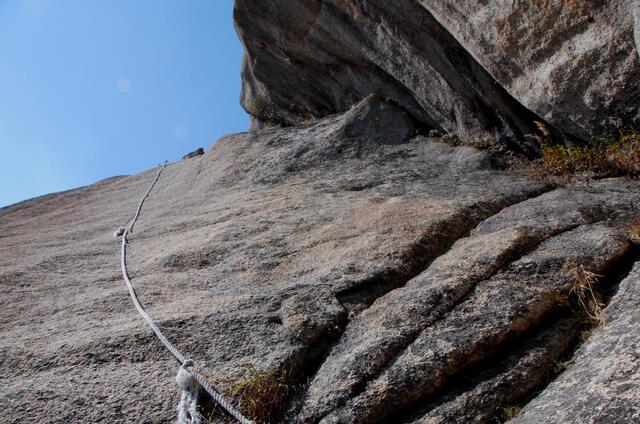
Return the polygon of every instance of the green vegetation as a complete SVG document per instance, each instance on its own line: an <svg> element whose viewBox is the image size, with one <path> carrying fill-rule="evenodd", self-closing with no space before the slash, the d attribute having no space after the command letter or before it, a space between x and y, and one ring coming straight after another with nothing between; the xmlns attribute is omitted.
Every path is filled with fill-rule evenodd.
<svg viewBox="0 0 640 424"><path fill-rule="evenodd" d="M555 374L559 374L567 370L573 365L573 361L558 361L554 363L554 370Z"/></svg>

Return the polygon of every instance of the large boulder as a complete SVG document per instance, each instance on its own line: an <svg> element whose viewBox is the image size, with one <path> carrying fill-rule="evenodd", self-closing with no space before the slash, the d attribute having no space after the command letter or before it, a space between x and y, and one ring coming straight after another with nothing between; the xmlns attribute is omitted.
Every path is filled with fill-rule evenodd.
<svg viewBox="0 0 640 424"><path fill-rule="evenodd" d="M376 94L393 99L426 126L452 133L464 139L489 138L534 155L539 151L525 136L536 131L535 121L545 122L555 140L563 140L562 133L578 141L587 142L610 134L621 127L640 125L640 67L634 37L637 27L637 0L504 2L495 0L480 2L395 0L363 0L346 2L335 0L235 0L235 24L246 49L243 71L242 105L254 118L255 128L271 124L292 124L346 110L367 95Z"/></svg>
<svg viewBox="0 0 640 424"><path fill-rule="evenodd" d="M244 107L258 122L257 127L267 124L294 124L346 110L366 96L374 94L389 98L404 108L426 127L453 133L467 139L496 139L534 155L537 149L526 142L524 135L535 132L534 120L542 120L528 111L509 95L428 11L412 0L350 2L313 0L309 1L276 0L272 1L238 0L235 4L236 27L247 52L243 68L243 88L241 100Z"/></svg>

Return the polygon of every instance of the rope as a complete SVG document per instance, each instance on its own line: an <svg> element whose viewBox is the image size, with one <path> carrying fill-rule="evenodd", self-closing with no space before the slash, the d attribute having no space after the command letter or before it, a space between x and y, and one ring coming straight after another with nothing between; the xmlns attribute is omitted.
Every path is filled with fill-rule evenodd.
<svg viewBox="0 0 640 424"><path fill-rule="evenodd" d="M176 382L182 389L182 393L179 405L177 409L178 415L178 424L202 424L204 418L199 414L197 409L199 390L198 384L192 375L188 371L183 365L176 376Z"/></svg>
<svg viewBox="0 0 640 424"><path fill-rule="evenodd" d="M254 424L246 418L229 403L223 397L218 390L207 382L202 374L193 369L193 362L182 354L164 335L153 320L147 313L139 301L133 285L127 272L126 257L127 235L132 232L134 226L140 214L144 202L151 192L167 164L166 161L159 170L146 193L142 198L131 221L128 226L118 229L113 235L117 237L121 236L121 266L122 274L132 300L137 310L151 328L157 337L181 365L177 378L177 382L183 389L180 412L188 408L194 424L200 420L195 407L198 400L197 391L194 381L208 393L211 397L215 401L241 424Z"/></svg>

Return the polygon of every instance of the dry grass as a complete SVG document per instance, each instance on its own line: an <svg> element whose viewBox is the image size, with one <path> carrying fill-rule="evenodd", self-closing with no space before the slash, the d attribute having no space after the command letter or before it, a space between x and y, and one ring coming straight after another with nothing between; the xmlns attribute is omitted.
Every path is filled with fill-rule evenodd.
<svg viewBox="0 0 640 424"><path fill-rule="evenodd" d="M257 370L252 364L244 364L245 378L236 383L229 389L228 394L239 401L242 411L251 419L257 422L264 422L269 423L278 421L282 405L291 392L292 388L290 372L286 371L274 372L265 372Z"/></svg>
<svg viewBox="0 0 640 424"><path fill-rule="evenodd" d="M591 145L577 145L570 142L564 145L555 145L550 143L549 133L544 124L538 122L538 133L527 135L527 137L535 140L542 146L543 158L525 165L525 173L536 178L558 185L564 185L575 179L593 179L624 176L640 177L640 131L634 130L621 131L617 138L601 141Z"/></svg>
<svg viewBox="0 0 640 424"><path fill-rule="evenodd" d="M498 409L495 415L491 421L492 423L499 424L505 423L514 418L519 414L523 407L519 405L505 405Z"/></svg>
<svg viewBox="0 0 640 424"><path fill-rule="evenodd" d="M473 139L467 140L463 140L456 136L451 134L439 135L436 130L435 132L430 132L429 136L432 138L439 138L441 142L455 147L466 146L473 147L481 150L494 149L498 148L498 146L491 144L488 140L480 138Z"/></svg>
<svg viewBox="0 0 640 424"><path fill-rule="evenodd" d="M564 372L570 368L573 364L573 362L571 361L558 361L554 363L554 372L557 374Z"/></svg>
<svg viewBox="0 0 640 424"><path fill-rule="evenodd" d="M604 304L594 290L594 287L602 276L589 271L582 265L574 264L569 267L568 271L574 280L574 284L569 293L574 295L582 311L593 325L598 326L606 324L606 315L604 311Z"/></svg>
<svg viewBox="0 0 640 424"><path fill-rule="evenodd" d="M542 122L536 122L537 132L524 136L535 141L541 146L542 157L534 161L526 160L516 155L509 156L505 166L519 174L557 186L563 186L577 180L584 180L626 176L636 178L640 177L640 130L622 130L617 137L606 140L602 140L589 145L580 145L569 142L562 145L558 145L551 142L550 132ZM429 137L439 138L441 142L454 146L470 146L480 149L488 149L499 153L503 153L498 146L482 139L472 140L462 140L451 134L440 135L433 130Z"/></svg>
<svg viewBox="0 0 640 424"><path fill-rule="evenodd" d="M636 220L632 222L628 229L628 235L630 240L637 245L640 245L640 218L637 218Z"/></svg>

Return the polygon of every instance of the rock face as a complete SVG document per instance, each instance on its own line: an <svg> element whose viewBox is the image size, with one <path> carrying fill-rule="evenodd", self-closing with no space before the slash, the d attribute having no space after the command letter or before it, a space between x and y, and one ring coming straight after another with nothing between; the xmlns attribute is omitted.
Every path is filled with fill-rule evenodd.
<svg viewBox="0 0 640 424"><path fill-rule="evenodd" d="M488 138L531 155L538 154L537 147L523 136L536 132L535 120L545 122L556 142L562 140L564 134L579 142L587 142L610 134L623 127L640 125L640 62L634 37L638 30L638 4L637 0L591 1L520 1L508 3L496 0L480 2L395 0L362 0L345 2L340 0L235 0L236 27L245 47L242 104L254 118L255 126L298 123L346 110L368 95L375 94L392 99L425 126L452 133L464 139Z"/></svg>
<svg viewBox="0 0 640 424"><path fill-rule="evenodd" d="M608 324L596 330L593 336L576 354L568 370L564 373L526 407L514 423L599 422L640 422L640 410L638 404L640 381L640 351L637 338L640 331L640 312L637 307L640 303L640 263L636 263L632 271L621 283L617 294L605 310Z"/></svg>
<svg viewBox="0 0 640 424"><path fill-rule="evenodd" d="M315 423L408 422L423 423L490 422L542 390L519 418L535 422L551 396L565 415L576 411L570 392L557 396L558 388L582 385L581 369L598 376L604 368L591 362L603 352L601 346L616 344L615 355L623 365L638 342L637 319L627 310L637 296L636 271L617 288L637 254L624 234L627 221L639 212L640 190L635 182L615 178L556 190L494 168L492 154L469 147L454 147L417 135L415 118L393 103L369 96L346 113L289 128L276 128L225 137L204 155L168 165L145 204L129 244L128 267L141 300L178 347L224 391L246 377L244 363L268 373L289 375L290 396L279 400L269 422ZM176 366L135 312L119 273L118 244L111 233L127 221L156 172L152 170L135 176L114 178L85 188L35 199L0 210L0 285L3 307L0 311L0 421L9 423L76 422L172 422L179 395L174 382ZM574 270L578 265L606 277L594 284L595 293L612 296L610 322L578 350L574 366L546 387L579 342L585 314L575 299ZM593 380L590 393L608 393L603 401L617 406L630 399L627 410L611 408L626 423L639 413L637 370L621 365L610 381L604 375ZM581 417L596 413L597 402L579 402ZM225 417L213 415L212 422L225 422Z"/></svg>
<svg viewBox="0 0 640 424"><path fill-rule="evenodd" d="M502 86L524 105L573 138L589 140L628 126L640 126L640 58L633 38L639 24L634 15L640 11L640 3L635 0L570 0L556 1L544 0L505 2L495 0L480 3L449 0L420 0L421 5L426 8L465 46Z"/></svg>
<svg viewBox="0 0 640 424"><path fill-rule="evenodd" d="M577 326L561 313L558 303L566 300L575 282L569 272L571 264L589 264L591 269L603 273L629 249L627 239L609 221L623 205L636 200L625 195L610 200L604 184L601 188L558 190L509 207L481 223L466 237L455 243L450 250L436 259L428 268L401 287L380 298L348 325L340 342L334 347L311 383L303 410L303 422L360 423L384 421L399 422L459 422L463 416L487 420L495 414L496 400L509 403L545 380L539 366L557 360ZM470 397L476 404L469 405L467 399L447 399L450 392L461 389L451 385L451 380L475 366L487 373L477 382ZM498 365L505 345L519 352L504 365ZM501 387L497 392L481 384ZM497 367L495 371L487 372L486 368ZM535 356L538 362L527 357Z"/></svg>

